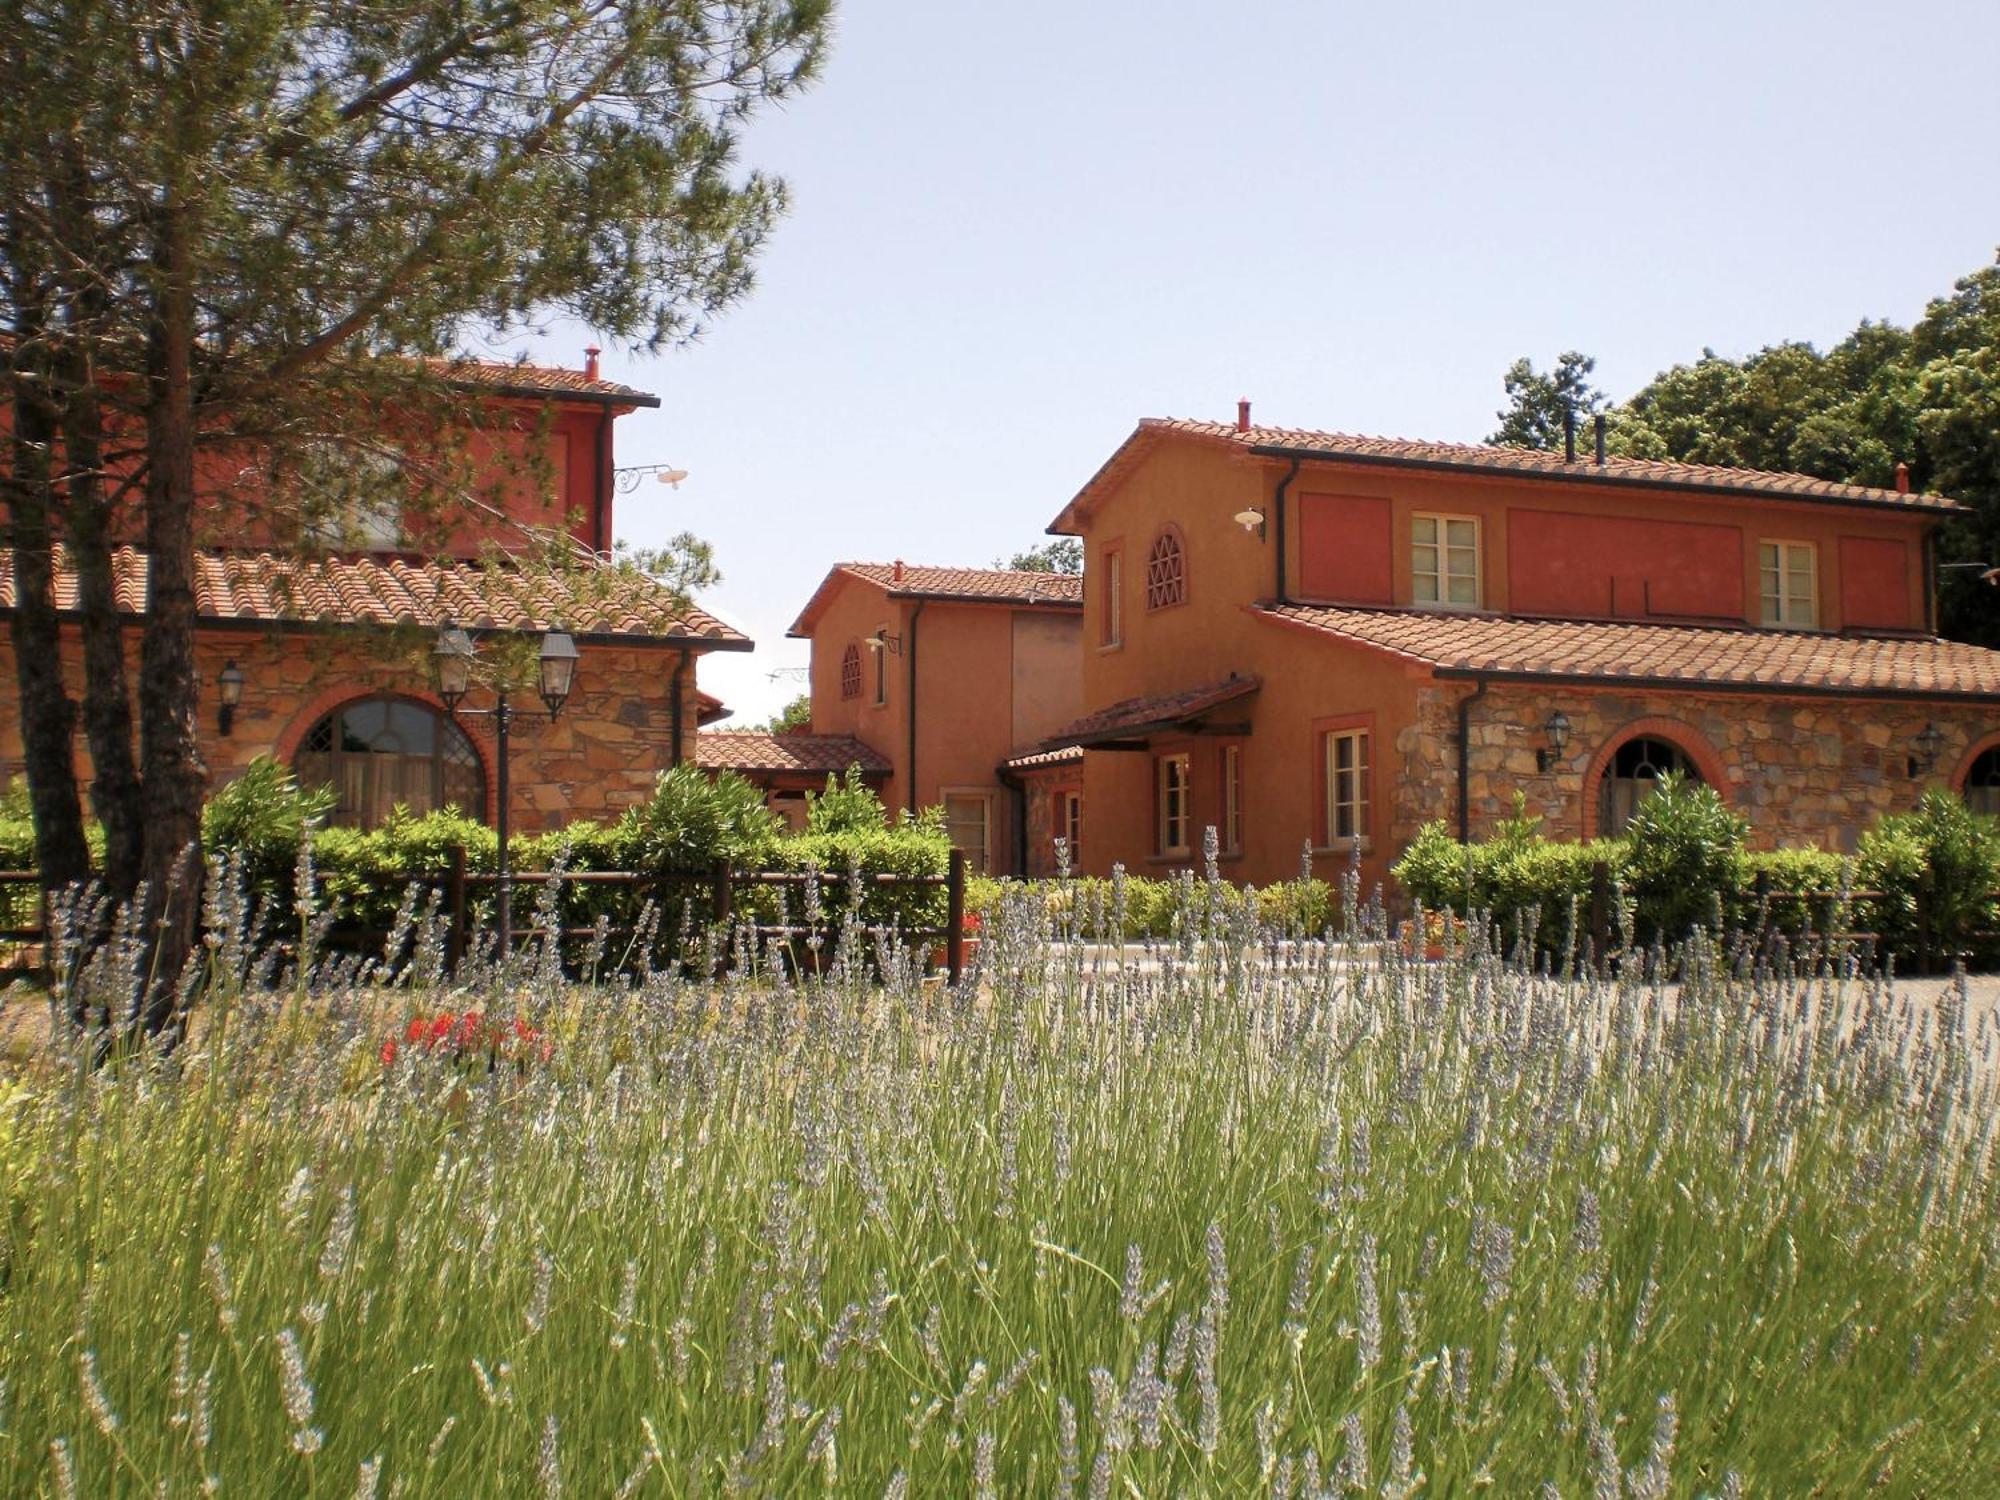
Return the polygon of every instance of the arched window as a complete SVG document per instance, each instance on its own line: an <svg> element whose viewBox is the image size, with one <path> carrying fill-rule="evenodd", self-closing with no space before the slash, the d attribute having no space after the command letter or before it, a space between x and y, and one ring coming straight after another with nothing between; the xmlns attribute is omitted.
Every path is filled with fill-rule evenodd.
<svg viewBox="0 0 2000 1500"><path fill-rule="evenodd" d="M859 697L861 690L862 672L859 648L856 644L851 643L846 646L841 661L840 684L840 694L843 700Z"/></svg>
<svg viewBox="0 0 2000 1500"><path fill-rule="evenodd" d="M464 732L439 711L408 699L381 697L349 702L325 716L307 732L293 760L301 785L333 787L338 799L331 820L338 824L364 828L378 826L398 804L417 815L450 806L482 819L485 811L485 777L478 755Z"/></svg>
<svg viewBox="0 0 2000 1500"><path fill-rule="evenodd" d="M1177 529L1170 527L1162 531L1154 543L1148 557L1146 602L1149 610L1180 604L1186 600L1186 566L1183 545Z"/></svg>
<svg viewBox="0 0 2000 1500"><path fill-rule="evenodd" d="M2000 745L1986 750L1977 756L1969 767L1962 786L1962 795L1969 808L1974 812L1987 815L2000 815Z"/></svg>
<svg viewBox="0 0 2000 1500"><path fill-rule="evenodd" d="M1660 779L1675 771L1693 783L1703 779L1691 758L1671 742L1653 736L1638 736L1621 745L1604 771L1600 787L1598 834L1608 837L1622 834L1639 804L1656 790Z"/></svg>

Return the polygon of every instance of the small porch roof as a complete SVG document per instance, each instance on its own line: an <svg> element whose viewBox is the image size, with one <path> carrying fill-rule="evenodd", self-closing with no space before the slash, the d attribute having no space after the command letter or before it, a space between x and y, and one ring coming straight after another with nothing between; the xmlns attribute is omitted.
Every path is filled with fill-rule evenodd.
<svg viewBox="0 0 2000 1500"><path fill-rule="evenodd" d="M1203 728L1202 721L1214 709L1256 693L1262 685L1259 677L1232 675L1225 679L1168 693L1140 696L1118 702L1075 721L1044 741L1044 749L1056 750L1071 746L1140 747L1157 734Z"/></svg>

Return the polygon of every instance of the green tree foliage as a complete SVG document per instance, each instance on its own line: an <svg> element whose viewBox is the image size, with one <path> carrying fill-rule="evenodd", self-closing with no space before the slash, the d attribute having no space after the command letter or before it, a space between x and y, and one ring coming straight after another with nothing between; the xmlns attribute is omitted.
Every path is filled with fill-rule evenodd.
<svg viewBox="0 0 2000 1500"><path fill-rule="evenodd" d="M1561 353L1552 370L1540 372L1527 357L1515 361L1503 378L1508 405L1497 413L1501 425L1487 440L1495 444L1545 450L1560 450L1564 442L1565 412L1573 412L1579 425L1608 406L1608 398L1589 381L1596 360L1575 351Z"/></svg>
<svg viewBox="0 0 2000 1500"><path fill-rule="evenodd" d="M803 732L809 728L811 720L811 701L809 693L800 693L761 726L765 731L776 734Z"/></svg>
<svg viewBox="0 0 2000 1500"><path fill-rule="evenodd" d="M1015 571L1038 572L1078 576L1084 570L1083 544L1077 537L1057 537L1044 545L1018 552L1002 566Z"/></svg>

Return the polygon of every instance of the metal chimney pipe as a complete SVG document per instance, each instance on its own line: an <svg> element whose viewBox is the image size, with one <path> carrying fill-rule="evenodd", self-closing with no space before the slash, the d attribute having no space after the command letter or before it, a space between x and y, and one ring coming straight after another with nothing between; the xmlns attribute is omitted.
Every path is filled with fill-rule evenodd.
<svg viewBox="0 0 2000 1500"><path fill-rule="evenodd" d="M1605 414L1600 413L1595 416L1595 438L1596 464L1601 467L1605 466L1607 459L1607 441L1608 419Z"/></svg>
<svg viewBox="0 0 2000 1500"><path fill-rule="evenodd" d="M1576 462L1576 415L1573 407L1565 402L1564 411L1564 430L1565 462L1570 463Z"/></svg>

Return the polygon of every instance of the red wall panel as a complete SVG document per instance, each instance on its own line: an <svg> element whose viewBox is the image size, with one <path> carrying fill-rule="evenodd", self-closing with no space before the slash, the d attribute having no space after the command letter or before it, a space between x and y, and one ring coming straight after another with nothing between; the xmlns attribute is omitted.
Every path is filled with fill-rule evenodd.
<svg viewBox="0 0 2000 1500"><path fill-rule="evenodd" d="M1743 535L1738 527L1518 509L1508 511L1509 608L1512 613L1575 616L1742 618L1744 614Z"/></svg>
<svg viewBox="0 0 2000 1500"><path fill-rule="evenodd" d="M1384 498L1303 493L1299 498L1299 590L1308 599L1357 604L1392 604L1392 504Z"/></svg>
<svg viewBox="0 0 2000 1500"><path fill-rule="evenodd" d="M1909 545L1903 541L1842 536L1839 541L1841 628L1915 628L1922 623L1914 618L1909 575Z"/></svg>

